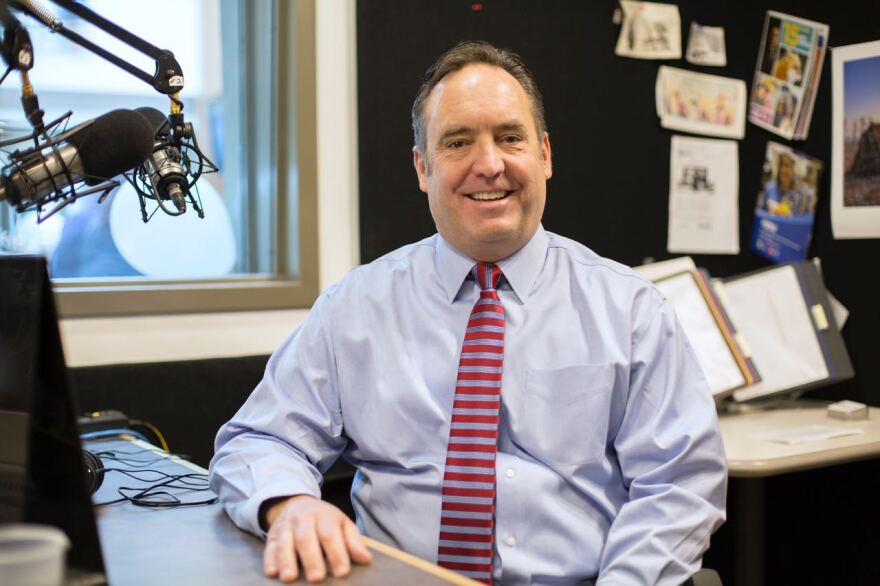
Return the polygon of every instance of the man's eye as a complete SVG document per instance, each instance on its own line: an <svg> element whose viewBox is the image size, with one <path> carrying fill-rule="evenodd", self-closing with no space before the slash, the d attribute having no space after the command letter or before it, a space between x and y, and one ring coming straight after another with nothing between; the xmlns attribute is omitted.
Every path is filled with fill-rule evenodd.
<svg viewBox="0 0 880 586"><path fill-rule="evenodd" d="M506 135L501 138L503 143L510 144L514 144L518 143L522 141L522 137L518 135Z"/></svg>
<svg viewBox="0 0 880 586"><path fill-rule="evenodd" d="M457 149L462 148L465 144L463 140L457 140L447 143L447 148L452 149Z"/></svg>

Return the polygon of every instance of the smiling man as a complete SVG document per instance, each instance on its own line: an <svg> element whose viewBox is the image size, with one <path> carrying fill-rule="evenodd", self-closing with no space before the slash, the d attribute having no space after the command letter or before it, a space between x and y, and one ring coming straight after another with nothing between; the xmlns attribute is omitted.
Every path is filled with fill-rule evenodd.
<svg viewBox="0 0 880 586"><path fill-rule="evenodd" d="M540 93L520 57L480 41L454 46L430 68L413 106L414 166L439 233L358 268L321 295L306 320L270 359L264 378L236 416L219 431L211 481L235 523L265 538L264 573L290 582L303 570L310 582L349 573L351 562L369 563L362 533L489 584L680 584L698 569L712 532L723 522L726 485L725 460L710 390L671 308L652 286L625 267L602 258L580 244L542 229L540 224L553 164ZM359 468L351 491L357 527L341 511L319 499L322 475L340 455Z"/></svg>
<svg viewBox="0 0 880 586"><path fill-rule="evenodd" d="M479 261L494 262L507 258L525 245L538 230L546 198L546 181L552 174L551 154L548 134L537 120L523 87L503 68L477 62L445 75L425 99L417 102L414 117L417 146L412 150L421 190L427 193L430 209L439 233L458 250Z"/></svg>

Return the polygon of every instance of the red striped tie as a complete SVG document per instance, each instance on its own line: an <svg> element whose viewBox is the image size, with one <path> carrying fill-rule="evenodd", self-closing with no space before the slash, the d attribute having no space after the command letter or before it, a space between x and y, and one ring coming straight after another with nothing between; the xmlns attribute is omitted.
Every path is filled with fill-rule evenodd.
<svg viewBox="0 0 880 586"><path fill-rule="evenodd" d="M438 565L458 572L487 584L492 584L495 482L495 461L497 446L504 340L504 313L496 289L501 273L497 266L487 263L479 263L474 267L475 277L482 290L470 316L461 353L452 412L451 427L442 490L442 508L438 552Z"/></svg>

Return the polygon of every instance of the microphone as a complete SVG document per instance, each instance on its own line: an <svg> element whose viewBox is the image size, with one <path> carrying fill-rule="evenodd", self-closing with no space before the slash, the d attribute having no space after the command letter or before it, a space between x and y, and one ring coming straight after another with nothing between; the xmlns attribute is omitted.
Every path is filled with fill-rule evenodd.
<svg viewBox="0 0 880 586"><path fill-rule="evenodd" d="M56 201L65 200L59 208L77 197L94 191L77 194L73 185L82 182L92 187L133 168L150 156L153 143L153 131L150 124L141 113L120 108L77 126L49 142L23 152L16 151L12 153L0 179L0 201L7 200L21 212L34 206L41 207Z"/></svg>
<svg viewBox="0 0 880 586"><path fill-rule="evenodd" d="M186 209L186 199L189 194L189 185L186 175L180 150L169 140L171 133L167 117L158 109L150 107L141 107L134 110L144 116L154 129L153 133L155 137L151 153L138 170L148 177L153 190L153 197L158 200L171 200L180 214L184 213Z"/></svg>

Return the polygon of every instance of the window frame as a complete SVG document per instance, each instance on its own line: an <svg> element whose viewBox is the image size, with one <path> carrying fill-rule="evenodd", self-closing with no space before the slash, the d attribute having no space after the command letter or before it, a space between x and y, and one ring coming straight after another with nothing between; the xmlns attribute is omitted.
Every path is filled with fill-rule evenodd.
<svg viewBox="0 0 880 586"><path fill-rule="evenodd" d="M292 2L272 0L278 56L269 74L278 79L275 95L276 129L263 129L261 139L255 147L265 164L271 166L268 180L276 185L276 210L273 227L274 265L263 275L181 281L110 278L102 279L52 281L60 317L112 316L163 313L183 313L309 307L319 293L318 251L316 53L315 24L315 0L299 0ZM249 46L246 51L245 66L256 72L260 56ZM249 172L248 179L239 188L253 194L260 184ZM245 2L239 4L244 11L254 10L257 3ZM258 198L247 197L246 206ZM256 158L248 156L249 165ZM296 234L289 228L297 225ZM270 132L273 139L265 140ZM249 220L252 230L256 226Z"/></svg>

